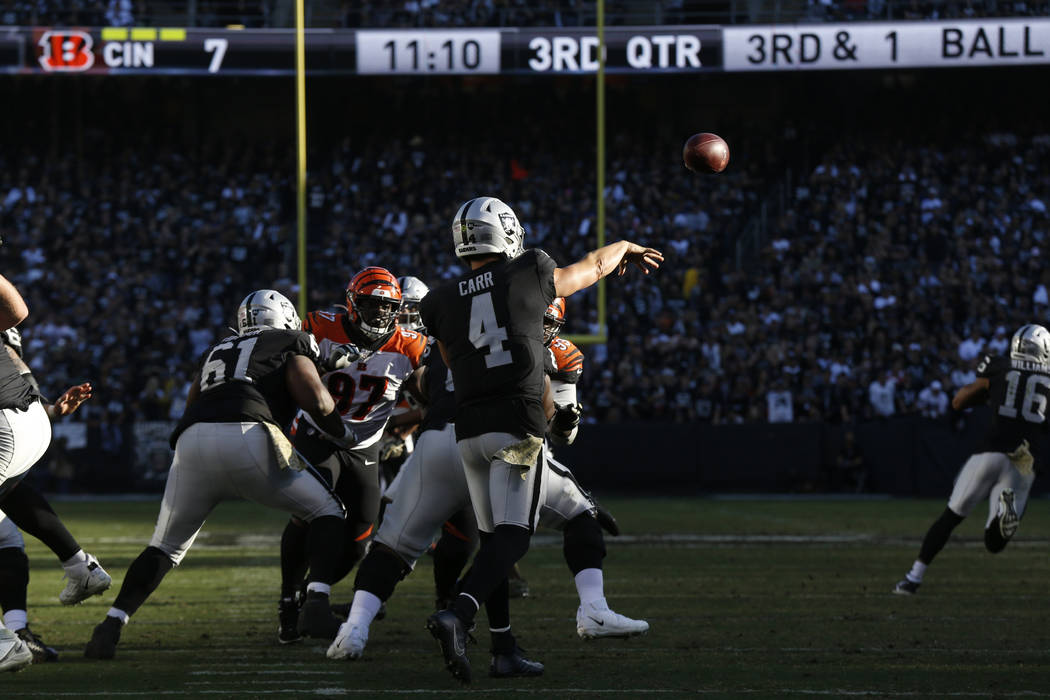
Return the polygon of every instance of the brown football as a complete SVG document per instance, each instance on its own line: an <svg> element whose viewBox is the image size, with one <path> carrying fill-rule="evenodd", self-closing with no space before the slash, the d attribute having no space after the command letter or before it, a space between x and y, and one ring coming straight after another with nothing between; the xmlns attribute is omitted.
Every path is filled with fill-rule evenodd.
<svg viewBox="0 0 1050 700"><path fill-rule="evenodd" d="M729 160L729 149L727 143L719 135L704 132L695 134L688 139L683 148L683 160L686 167L697 173L720 173L727 167Z"/></svg>

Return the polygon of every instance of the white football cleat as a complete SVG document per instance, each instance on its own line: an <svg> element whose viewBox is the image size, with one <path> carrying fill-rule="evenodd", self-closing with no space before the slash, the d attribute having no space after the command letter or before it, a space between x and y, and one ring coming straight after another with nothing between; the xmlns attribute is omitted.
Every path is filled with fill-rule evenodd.
<svg viewBox="0 0 1050 700"><path fill-rule="evenodd" d="M33 659L32 652L18 635L5 628L0 627L0 671L17 671L31 664Z"/></svg>
<svg viewBox="0 0 1050 700"><path fill-rule="evenodd" d="M624 638L645 634L649 629L649 624L643 620L637 620L626 617L611 610L604 600L594 602L579 607L577 614L577 634L584 639L594 639L602 637L615 637Z"/></svg>
<svg viewBox="0 0 1050 700"><path fill-rule="evenodd" d="M66 570L65 576L68 580L65 588L59 595L60 602L65 605L75 605L90 597L101 593L110 587L112 580L110 576L101 566L95 556L88 554L86 562L81 562Z"/></svg>
<svg viewBox="0 0 1050 700"><path fill-rule="evenodd" d="M336 637L329 647L326 654L329 659L341 660L346 659L355 660L362 657L368 638L368 628L364 626L352 625L348 622L341 624Z"/></svg>

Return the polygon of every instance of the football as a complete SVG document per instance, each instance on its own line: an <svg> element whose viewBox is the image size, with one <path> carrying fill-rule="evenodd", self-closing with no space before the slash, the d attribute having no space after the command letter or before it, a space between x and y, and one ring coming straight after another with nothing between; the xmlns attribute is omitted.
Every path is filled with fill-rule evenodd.
<svg viewBox="0 0 1050 700"><path fill-rule="evenodd" d="M720 173L727 167L729 160L729 149L726 141L716 134L704 132L695 134L686 141L683 150L683 160L686 167L694 172L701 173Z"/></svg>

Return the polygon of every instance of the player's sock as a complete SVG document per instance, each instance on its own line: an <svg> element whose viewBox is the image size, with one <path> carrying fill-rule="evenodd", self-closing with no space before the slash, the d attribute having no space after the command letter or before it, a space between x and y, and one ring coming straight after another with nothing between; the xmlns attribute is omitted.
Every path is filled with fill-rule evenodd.
<svg viewBox="0 0 1050 700"><path fill-rule="evenodd" d="M7 547L0 550L0 608L5 614L5 625L7 621L7 613L20 610L24 612L27 606L27 588L29 580L29 571L28 558L20 547ZM7 625L13 631L20 628Z"/></svg>
<svg viewBox="0 0 1050 700"><path fill-rule="evenodd" d="M331 590L331 586L328 584L316 581L311 581L307 586L306 590L308 594L311 593L317 593L326 596L330 596Z"/></svg>
<svg viewBox="0 0 1050 700"><path fill-rule="evenodd" d="M607 607L604 595L604 588L603 571L599 568L588 568L577 573L574 579L581 605L593 603L600 607Z"/></svg>
<svg viewBox="0 0 1050 700"><path fill-rule="evenodd" d="M76 540L66 528L45 498L31 486L23 481L10 491L4 500L3 511L18 528L38 539L51 549L60 561L66 561L81 549Z"/></svg>
<svg viewBox="0 0 1050 700"><path fill-rule="evenodd" d="M411 569L389 548L379 543L375 543L362 561L355 578L354 587L356 591L366 591L382 601L387 601L392 594L397 584Z"/></svg>
<svg viewBox="0 0 1050 700"><path fill-rule="evenodd" d="M932 524L925 536L921 546L918 559L928 566L945 545L955 527L964 520L964 517L956 514L950 508L946 508L939 518Z"/></svg>
<svg viewBox="0 0 1050 700"><path fill-rule="evenodd" d="M323 551L324 544L318 547L313 546L319 537L311 535L311 528L310 524L290 518L281 536L280 552L281 572L281 597L294 599L306 575L308 562L307 549L310 540L310 555ZM341 537L342 519L334 516L325 516L314 521L323 530L329 530L322 522L330 518L338 521L339 537ZM334 572L332 564L327 564L327 571L322 572L314 571L319 580L326 580L330 582ZM320 578L325 572L329 578ZM332 532L326 532L330 537Z"/></svg>
<svg viewBox="0 0 1050 700"><path fill-rule="evenodd" d="M68 570L73 568L88 561L88 556L82 549L78 549L74 554L67 559L60 562L64 569Z"/></svg>
<svg viewBox="0 0 1050 700"><path fill-rule="evenodd" d="M924 574L928 566L919 560L915 560L911 569L906 575L906 578L913 583L922 583Z"/></svg>
<svg viewBox="0 0 1050 700"><path fill-rule="evenodd" d="M130 619L130 615L125 611L116 607L111 607L107 613L107 617L114 618L118 620L122 625L126 625Z"/></svg>
<svg viewBox="0 0 1050 700"><path fill-rule="evenodd" d="M509 583L506 578L492 593L485 604L490 630L494 634L505 632L509 632L510 626Z"/></svg>
<svg viewBox="0 0 1050 700"><path fill-rule="evenodd" d="M310 575L311 581L333 584L337 581L337 563L344 546L344 526L343 519L337 516L323 516L313 520L309 525L309 533L306 543L309 554ZM301 581L306 572L299 570L288 572L289 583ZM285 595L286 578L284 566L284 539L282 535L282 596Z"/></svg>
<svg viewBox="0 0 1050 700"><path fill-rule="evenodd" d="M11 631L16 632L26 627L28 623L27 612L24 607L19 609L6 610L3 615L3 623L5 627Z"/></svg>
<svg viewBox="0 0 1050 700"><path fill-rule="evenodd" d="M126 612L128 616L133 615L158 586L165 575L175 566L167 554L155 547L149 546L136 558L127 571L119 593L114 601L113 608Z"/></svg>
<svg viewBox="0 0 1050 700"><path fill-rule="evenodd" d="M357 590L355 592L350 612L346 621L352 626L358 626L368 628L374 620L384 602L378 596L365 590Z"/></svg>
<svg viewBox="0 0 1050 700"><path fill-rule="evenodd" d="M437 599L450 600L455 597L455 589L457 580L467 563L474 547L473 542L457 530L450 529L450 524L446 522L442 529L442 534L432 552L434 567L433 574Z"/></svg>
<svg viewBox="0 0 1050 700"><path fill-rule="evenodd" d="M586 569L601 569L602 563L606 553L602 529L596 518L589 512L575 517L566 524L563 531L563 551L566 562L574 576Z"/></svg>
<svg viewBox="0 0 1050 700"><path fill-rule="evenodd" d="M476 605L487 600L500 585L504 583L513 565L527 552L531 535L529 529L514 525L497 525L491 536L482 538L482 543L471 570L463 584L462 590L453 605L453 610L466 623L472 623L477 610Z"/></svg>

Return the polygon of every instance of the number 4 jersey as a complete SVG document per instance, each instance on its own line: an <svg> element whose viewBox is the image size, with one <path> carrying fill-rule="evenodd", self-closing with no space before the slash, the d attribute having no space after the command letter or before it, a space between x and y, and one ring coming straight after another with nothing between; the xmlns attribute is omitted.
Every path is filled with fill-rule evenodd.
<svg viewBox="0 0 1050 700"><path fill-rule="evenodd" d="M427 336L397 326L387 340L374 351L365 351L360 360L345 368L324 374L321 378L336 402L336 408L359 439L357 447L363 448L372 445L382 437L383 430L396 404L402 383L421 365L427 352ZM317 311L308 314L303 326L311 332L319 344L323 356L329 352L332 346L356 342L347 332L348 319L345 313ZM313 420L301 411L295 421L305 420L313 426Z"/></svg>
<svg viewBox="0 0 1050 700"><path fill-rule="evenodd" d="M554 277L555 262L545 253L532 248L511 261L494 261L444 284L430 292L421 303L422 320L431 334L442 341L448 354L454 383L456 410L456 435L459 440L492 432L506 432L520 437L545 435L546 423L542 402L544 363L547 350L543 344L543 318L545 310L555 296Z"/></svg>
<svg viewBox="0 0 1050 700"><path fill-rule="evenodd" d="M1048 397L1050 393L1050 369L1032 363L1005 357L993 357L985 355L977 366L977 376L989 379L989 391L988 404L993 410L992 421L987 433L975 452L997 452L1008 453L1017 449L1026 439L1038 466L1043 456L1038 452L1042 446L1042 437L1048 429L1047 419Z"/></svg>
<svg viewBox="0 0 1050 700"><path fill-rule="evenodd" d="M200 394L187 408L171 438L171 447L184 430L195 423L246 422L270 422L284 429L299 409L287 388L285 370L289 357L302 355L317 363L320 349L310 334L295 330L269 329L226 338L204 353L200 369Z"/></svg>

